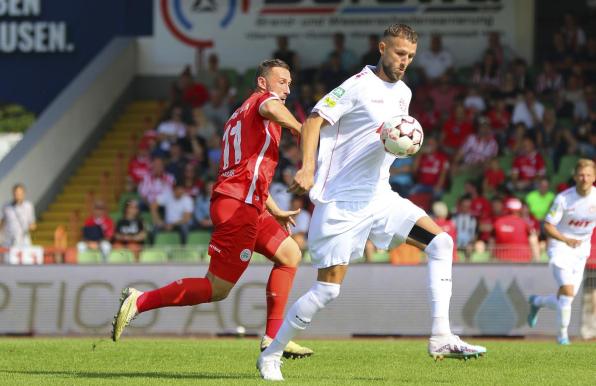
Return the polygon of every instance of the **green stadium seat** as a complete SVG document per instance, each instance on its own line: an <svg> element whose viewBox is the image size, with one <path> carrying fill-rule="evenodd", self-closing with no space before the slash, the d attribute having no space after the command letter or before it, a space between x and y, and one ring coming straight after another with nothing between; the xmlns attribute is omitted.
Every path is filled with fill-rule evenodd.
<svg viewBox="0 0 596 386"><path fill-rule="evenodd" d="M144 263L165 263L168 259L168 255L166 250L159 248L146 248L140 253L139 262Z"/></svg>
<svg viewBox="0 0 596 386"><path fill-rule="evenodd" d="M77 262L80 264L96 264L101 263L103 262L103 258L101 252L97 250L85 250L87 251L80 252L78 253L77 258Z"/></svg>
<svg viewBox="0 0 596 386"><path fill-rule="evenodd" d="M134 263L134 254L132 251L125 249L116 249L111 251L107 258L107 263L118 264L127 264Z"/></svg>
<svg viewBox="0 0 596 386"><path fill-rule="evenodd" d="M573 173L575 166L580 157L575 155L566 155L561 158L557 174L565 177L565 180L571 177Z"/></svg>
<svg viewBox="0 0 596 386"><path fill-rule="evenodd" d="M185 248L178 248L171 250L170 257L170 261L179 262L197 262L201 260L201 252L197 248L191 247L187 247Z"/></svg>
<svg viewBox="0 0 596 386"><path fill-rule="evenodd" d="M486 251L482 252L474 252L472 253L470 258L470 262L475 263L485 263L490 261L491 260L491 256L490 252Z"/></svg>
<svg viewBox="0 0 596 386"><path fill-rule="evenodd" d="M118 211L111 211L110 213L110 217L114 222L115 224L120 220L122 216L122 212Z"/></svg>
<svg viewBox="0 0 596 386"><path fill-rule="evenodd" d="M499 164L503 171L504 171L505 175L509 175L510 173L513 162L514 157L511 153L507 155L503 155L498 158Z"/></svg>
<svg viewBox="0 0 596 386"><path fill-rule="evenodd" d="M155 237L154 245L157 246L171 246L180 245L181 241L180 236L178 232L158 232Z"/></svg>
<svg viewBox="0 0 596 386"><path fill-rule="evenodd" d="M187 245L192 246L208 246L209 243L211 238L211 232L209 231L203 230L199 230L197 231L193 231L189 233L187 241Z"/></svg>

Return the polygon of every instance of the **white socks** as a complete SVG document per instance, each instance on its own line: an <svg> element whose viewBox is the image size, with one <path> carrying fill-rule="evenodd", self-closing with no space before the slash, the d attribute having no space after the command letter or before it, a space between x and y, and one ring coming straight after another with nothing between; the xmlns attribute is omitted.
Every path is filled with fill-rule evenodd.
<svg viewBox="0 0 596 386"><path fill-rule="evenodd" d="M574 298L569 296L560 295L558 301L557 317L559 324L560 329L559 334L559 338L568 338L568 327L570 323L571 313L571 305Z"/></svg>
<svg viewBox="0 0 596 386"><path fill-rule="evenodd" d="M553 310L557 310L558 308L558 300L556 294L540 296L535 296L533 303L535 306L540 307L546 307Z"/></svg>
<svg viewBox="0 0 596 386"><path fill-rule="evenodd" d="M340 285L338 284L317 281L309 291L296 301L288 311L284 321L275 338L268 348L263 352L262 356L280 359L287 344L298 332L307 328L315 314L326 306L331 301L339 296L340 290Z"/></svg>
<svg viewBox="0 0 596 386"><path fill-rule="evenodd" d="M452 271L453 241L447 233L443 232L433 238L432 242L424 249L428 256L429 281L428 285L430 290L432 323L432 336L441 335L450 335L449 312L450 300L452 293Z"/></svg>

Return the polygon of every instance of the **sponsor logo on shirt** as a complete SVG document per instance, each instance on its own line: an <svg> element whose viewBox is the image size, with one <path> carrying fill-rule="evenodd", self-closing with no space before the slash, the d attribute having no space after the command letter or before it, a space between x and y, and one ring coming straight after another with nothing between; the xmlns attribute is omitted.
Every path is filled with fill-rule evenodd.
<svg viewBox="0 0 596 386"><path fill-rule="evenodd" d="M345 90L341 87L337 87L331 91L331 94L335 96L339 99L340 98L345 94Z"/></svg>
<svg viewBox="0 0 596 386"><path fill-rule="evenodd" d="M224 177L231 177L235 175L235 171L233 170L229 170L227 171L222 173L221 175Z"/></svg>
<svg viewBox="0 0 596 386"><path fill-rule="evenodd" d="M252 254L250 249L244 249L240 254L240 260L244 262L246 262L250 260Z"/></svg>
<svg viewBox="0 0 596 386"><path fill-rule="evenodd" d="M336 106L337 102L328 96L324 99L324 102L326 106L332 108Z"/></svg>
<svg viewBox="0 0 596 386"><path fill-rule="evenodd" d="M221 253L221 249L212 244L209 244L209 249L212 249L219 253Z"/></svg>

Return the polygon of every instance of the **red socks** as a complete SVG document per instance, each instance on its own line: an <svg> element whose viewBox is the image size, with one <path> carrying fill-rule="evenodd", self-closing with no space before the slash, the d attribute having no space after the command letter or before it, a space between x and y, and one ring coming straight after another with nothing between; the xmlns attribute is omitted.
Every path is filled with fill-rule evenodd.
<svg viewBox="0 0 596 386"><path fill-rule="evenodd" d="M210 302L212 293L211 284L207 278L187 278L178 280L158 289L152 291L148 291L142 294L137 300L137 307L139 313L153 309L171 306L182 306L193 305Z"/></svg>
<svg viewBox="0 0 596 386"><path fill-rule="evenodd" d="M266 289L267 303L267 314L266 335L274 339L283 322L284 310L287 302L297 268L296 267L282 266L275 265L270 274Z"/></svg>

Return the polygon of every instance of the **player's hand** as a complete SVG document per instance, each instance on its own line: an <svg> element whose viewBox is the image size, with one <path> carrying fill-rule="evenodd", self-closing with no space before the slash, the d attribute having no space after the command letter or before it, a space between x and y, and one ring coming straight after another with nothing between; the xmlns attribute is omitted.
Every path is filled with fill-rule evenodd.
<svg viewBox="0 0 596 386"><path fill-rule="evenodd" d="M568 238L565 241L566 244L572 248L575 248L581 245L581 240L574 239Z"/></svg>
<svg viewBox="0 0 596 386"><path fill-rule="evenodd" d="M293 181L288 190L288 192L300 195L302 195L308 192L314 184L314 174L311 170L300 169L296 174Z"/></svg>
<svg viewBox="0 0 596 386"><path fill-rule="evenodd" d="M279 224L291 234L291 226L296 226L295 217L297 215L300 213L300 209L292 211L285 211L281 210L274 213L271 213Z"/></svg>

